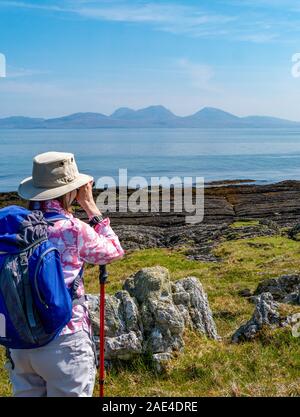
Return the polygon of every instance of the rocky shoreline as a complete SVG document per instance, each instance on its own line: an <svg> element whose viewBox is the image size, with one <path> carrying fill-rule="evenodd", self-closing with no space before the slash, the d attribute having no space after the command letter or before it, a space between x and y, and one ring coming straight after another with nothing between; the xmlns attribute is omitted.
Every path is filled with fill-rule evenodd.
<svg viewBox="0 0 300 417"><path fill-rule="evenodd" d="M299 222L300 208L300 181L286 181L275 184L264 185L248 184L231 184L223 186L205 187L204 216L203 222L193 225L185 223L186 212L178 213L172 212L168 213L160 212L154 213L108 212L113 226L123 244L126 249L139 249L161 247L175 248L186 247L188 256L201 260L216 260L210 253L213 246L225 238L226 240L245 237L268 236L277 234L281 228L293 228ZM9 193L0 193L0 208L11 204L24 204L14 191ZM76 216L86 220L83 212L77 207L75 211ZM99 190L94 190L95 199L99 194ZM172 211L173 197L171 192L170 200ZM128 191L129 196L133 191ZM243 223L240 227L239 223Z"/></svg>

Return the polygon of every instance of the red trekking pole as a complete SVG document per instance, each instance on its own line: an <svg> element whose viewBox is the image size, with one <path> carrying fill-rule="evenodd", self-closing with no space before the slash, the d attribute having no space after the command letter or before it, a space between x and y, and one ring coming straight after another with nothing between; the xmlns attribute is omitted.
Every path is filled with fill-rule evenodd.
<svg viewBox="0 0 300 417"><path fill-rule="evenodd" d="M104 397L104 383L105 377L104 356L105 334L104 330L105 324L105 284L107 280L108 275L106 269L106 265L100 265L99 271L100 293L100 318L99 341L100 344L99 349L99 381L100 391L99 393L100 397Z"/></svg>

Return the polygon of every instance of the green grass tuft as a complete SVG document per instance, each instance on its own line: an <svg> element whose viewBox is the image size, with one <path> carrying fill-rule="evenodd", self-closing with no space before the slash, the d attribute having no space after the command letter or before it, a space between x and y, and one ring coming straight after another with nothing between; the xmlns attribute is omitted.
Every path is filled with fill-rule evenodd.
<svg viewBox="0 0 300 417"><path fill-rule="evenodd" d="M237 221L235 222L230 225L231 228L238 228L258 226L259 225L259 221L254 220L250 220L244 219L245 220Z"/></svg>

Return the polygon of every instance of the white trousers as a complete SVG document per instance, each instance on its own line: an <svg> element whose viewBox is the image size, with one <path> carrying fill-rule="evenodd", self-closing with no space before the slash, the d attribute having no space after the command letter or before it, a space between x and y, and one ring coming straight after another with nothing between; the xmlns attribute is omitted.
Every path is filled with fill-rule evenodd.
<svg viewBox="0 0 300 417"><path fill-rule="evenodd" d="M19 397L91 397L94 389L96 371L94 346L90 335L84 331L79 332L58 337L47 345L36 349L10 349L11 357L14 364L14 370L10 364L8 364L14 396Z"/></svg>

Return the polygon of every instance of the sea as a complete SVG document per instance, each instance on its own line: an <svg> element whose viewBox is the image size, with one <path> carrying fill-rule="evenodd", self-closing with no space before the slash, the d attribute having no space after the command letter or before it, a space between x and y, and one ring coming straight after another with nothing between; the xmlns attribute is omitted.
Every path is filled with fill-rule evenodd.
<svg viewBox="0 0 300 417"><path fill-rule="evenodd" d="M229 180L252 180L259 184L273 183L285 180L300 180L300 129L293 128L283 129L200 129L136 128L132 129L117 129L37 130L5 129L0 130L0 192L15 191L21 179L31 176L32 158L37 154L49 151L61 151L75 154L80 171L92 175L96 180L105 176L113 177L118 184L119 169L127 169L128 178L135 176L144 176L148 182L151 177L192 177L195 183L197 177L203 177L206 182Z"/></svg>

